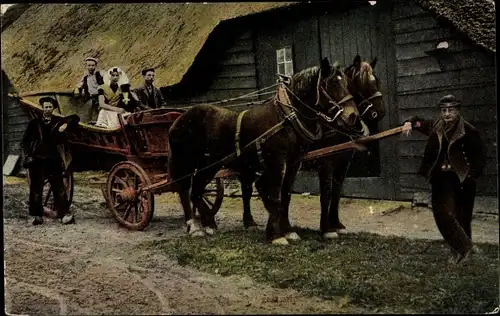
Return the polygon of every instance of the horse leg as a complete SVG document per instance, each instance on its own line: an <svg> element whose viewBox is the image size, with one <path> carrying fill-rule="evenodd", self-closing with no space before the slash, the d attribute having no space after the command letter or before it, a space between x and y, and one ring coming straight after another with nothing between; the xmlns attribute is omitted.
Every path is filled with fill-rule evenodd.
<svg viewBox="0 0 500 316"><path fill-rule="evenodd" d="M187 234L194 237L200 237L206 235L196 222L194 218L194 213L193 209L191 205L191 201L189 191L188 189L183 189L178 192L184 212Z"/></svg>
<svg viewBox="0 0 500 316"><path fill-rule="evenodd" d="M281 192L284 178L286 171L286 164L284 160L279 162L275 162L265 170L256 182L256 187L263 202L265 207L269 213L268 222L266 228L266 236L268 240L271 240L272 244L276 244L285 245L289 243L284 236L286 230L284 226L281 202Z"/></svg>
<svg viewBox="0 0 500 316"><path fill-rule="evenodd" d="M298 172L301 166L301 162L299 162L288 168L287 168L283 183L281 196L282 200L283 217L283 221L285 229L286 234L285 236L287 240L296 241L301 239L297 232L293 231L289 218L289 208L293 186Z"/></svg>
<svg viewBox="0 0 500 316"><path fill-rule="evenodd" d="M248 229L250 227L254 226L258 226L256 222L255 222L251 213L250 202L253 190L252 184L255 180L255 175L250 173L246 174L246 173L239 176L242 191L243 207L243 219L244 227Z"/></svg>
<svg viewBox="0 0 500 316"><path fill-rule="evenodd" d="M204 192L206 187L215 176L216 172L209 172L197 176L193 178L193 181L191 193L191 199L194 208L195 206L199 213L202 226L205 232L210 235L213 235L217 226L215 220L215 215L211 213L210 209L203 197Z"/></svg>
<svg viewBox="0 0 500 316"><path fill-rule="evenodd" d="M176 189L175 191L179 194L180 201L183 208L187 234L194 237L200 237L205 235L195 220L194 211L191 203L190 188L195 177L191 177L183 178L187 175L191 174L196 168L196 162L192 147L185 146L185 143L180 135L171 134L169 140L170 154L167 165L168 172L173 183L175 183Z"/></svg>
<svg viewBox="0 0 500 316"><path fill-rule="evenodd" d="M339 218L339 202L340 202L342 186L345 179L346 173L349 167L349 161L352 157L350 156L338 161L338 163L333 170L333 175L331 184L332 188L328 216L329 227L338 233L344 233L346 228L341 222Z"/></svg>
<svg viewBox="0 0 500 316"><path fill-rule="evenodd" d="M318 174L320 185L320 203L321 207L320 224L320 230L322 233L324 239L333 239L338 237L336 231L331 225L329 218L329 214L330 206L332 198L332 192L333 172L334 168L333 161L327 158L320 161L320 166L318 170Z"/></svg>

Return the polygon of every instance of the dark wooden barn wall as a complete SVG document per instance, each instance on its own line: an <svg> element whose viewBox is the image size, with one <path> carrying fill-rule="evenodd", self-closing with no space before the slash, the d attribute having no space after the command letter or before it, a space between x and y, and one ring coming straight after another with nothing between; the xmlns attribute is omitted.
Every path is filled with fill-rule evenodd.
<svg viewBox="0 0 500 316"><path fill-rule="evenodd" d="M295 73L305 68L318 65L321 57L328 57L331 62L340 61L343 66L350 65L358 52L365 61L378 56L376 71L382 82L383 96L385 104L393 104L394 88L394 73L391 29L390 28L390 6L380 5L375 7L365 6L354 8L341 8L331 5L327 11L323 10L318 14L300 15L287 14L277 15L272 19L273 23L268 25L264 21L262 26L255 31L256 45L257 69L260 87L266 87L276 83L276 50L286 46L293 46L294 66ZM390 139L380 143L380 156L374 159L378 165L383 164L379 176L351 176L354 166L350 170L344 186L344 194L349 196L394 199L397 188L397 180L398 176L397 165L393 163L397 152L396 147L396 141ZM299 173L294 190L299 192L306 191L313 193L319 193L319 186L316 171L303 169ZM397 113L387 109L387 115L379 125L379 129L387 129L397 121ZM365 165L367 161L363 161L363 157L358 157L354 162L360 165Z"/></svg>
<svg viewBox="0 0 500 316"><path fill-rule="evenodd" d="M3 148L4 152L3 157L5 160L9 154L20 155L21 153L19 145L23 134L26 128L29 118L19 105L19 103L14 99L7 96L9 92L13 91L10 81L5 73L2 70L2 105L3 115L2 126Z"/></svg>
<svg viewBox="0 0 500 316"><path fill-rule="evenodd" d="M210 84L202 94L189 98L189 104L218 101L238 97L256 91L258 86L256 70L253 35L251 30L244 30L231 37L229 36L224 39L231 42L225 44L229 47L216 57L220 59L211 61L219 64L219 67L214 75L210 80ZM241 103L247 101L255 100L255 98L249 98L244 100L231 103ZM223 28L230 28L232 24L228 23ZM236 107L236 109L241 109L245 107Z"/></svg>
<svg viewBox="0 0 500 316"><path fill-rule="evenodd" d="M263 22L263 26L256 29L255 33L257 68L260 89L276 84L277 77L276 50L280 49L286 46L291 46L294 58L294 72L310 67L319 65L320 58L318 28L318 20L316 16L303 17L299 19L292 15L284 14L280 15L276 14L272 19L268 19L268 23Z"/></svg>
<svg viewBox="0 0 500 316"><path fill-rule="evenodd" d="M344 66L352 64L354 57L358 54L365 60L370 61L377 56L378 61L375 67L375 71L381 82L381 90L386 110L386 116L378 125L378 129L371 131L385 130L391 128L397 119L397 114L393 109L394 84L393 39L390 27L390 3L380 3L373 7L366 3L362 5L348 10L342 13L334 9L320 16L320 30L322 55L334 60L340 60ZM396 179L398 175L397 165L393 163L396 158L396 141L389 138L377 143L373 143L370 149L373 153L370 157L364 153L356 153L344 184L343 191L344 196L395 199L398 188ZM354 169L380 169L379 173L364 171L362 176Z"/></svg>
<svg viewBox="0 0 500 316"><path fill-rule="evenodd" d="M453 94L463 101L462 116L478 129L488 148L488 158L485 174L478 182L478 195L493 196L497 194L496 122L495 71L494 56L487 53L470 43L450 27L439 25L437 19L421 8L417 3L397 2L394 8L392 18L392 26L395 38L396 56L397 63L396 72L396 102L398 109L400 122L414 115L426 118L439 117L439 110L435 105L441 96L448 94ZM423 155L426 137L415 131L410 138L401 137L399 141L400 193L398 199L410 199L415 192L428 191L430 187L424 179L416 174L420 162ZM426 54L425 51L434 49L437 43L445 40L449 43L449 52L442 61L443 70L436 59Z"/></svg>

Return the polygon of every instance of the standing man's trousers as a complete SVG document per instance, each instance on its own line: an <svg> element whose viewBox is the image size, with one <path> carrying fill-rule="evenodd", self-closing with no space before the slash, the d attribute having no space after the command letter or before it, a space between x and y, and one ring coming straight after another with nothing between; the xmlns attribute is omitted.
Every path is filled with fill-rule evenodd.
<svg viewBox="0 0 500 316"><path fill-rule="evenodd" d="M445 240L457 253L464 254L472 249L471 230L471 226L472 216L476 191L476 183L474 179L468 178L461 184L457 174L451 171L437 173L431 180L432 190L432 203L433 213L437 227Z"/></svg>
<svg viewBox="0 0 500 316"><path fill-rule="evenodd" d="M69 205L65 187L63 181L62 173L63 175L62 162L59 160L47 160L35 160L29 168L30 185L29 204L29 215L43 217L43 189L45 180L48 179L50 184L54 199L54 206L60 219L69 213Z"/></svg>

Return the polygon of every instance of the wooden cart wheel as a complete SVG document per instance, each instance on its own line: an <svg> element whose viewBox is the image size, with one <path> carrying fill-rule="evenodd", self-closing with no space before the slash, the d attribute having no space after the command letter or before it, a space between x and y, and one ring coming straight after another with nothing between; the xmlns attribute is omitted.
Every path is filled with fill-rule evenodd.
<svg viewBox="0 0 500 316"><path fill-rule="evenodd" d="M42 196L42 203L44 216L50 218L57 218L57 211L55 208L53 191L51 187L50 183L48 179L44 179L44 184ZM68 207L71 205L73 196L74 188L74 182L73 173L70 169L63 172L63 183L65 187L68 201ZM28 186L31 182L29 171L27 168L27 176Z"/></svg>
<svg viewBox="0 0 500 316"><path fill-rule="evenodd" d="M142 167L135 163L128 161L117 163L112 169L108 177L106 189L106 201L108 206L118 223L131 230L143 230L148 226L153 214L154 208L154 195L150 192L143 192L139 196L138 192L139 188L151 184L149 177Z"/></svg>
<svg viewBox="0 0 500 316"><path fill-rule="evenodd" d="M203 195L203 199L210 209L211 213L215 216L221 207L224 195L224 187L222 182L220 178L215 178L206 186L205 191ZM197 213L197 208L193 207L194 212Z"/></svg>

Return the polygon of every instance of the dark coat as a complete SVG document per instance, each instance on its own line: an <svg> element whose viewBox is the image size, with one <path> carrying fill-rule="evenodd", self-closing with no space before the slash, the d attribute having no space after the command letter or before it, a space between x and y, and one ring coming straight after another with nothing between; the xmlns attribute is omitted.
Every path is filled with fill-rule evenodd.
<svg viewBox="0 0 500 316"><path fill-rule="evenodd" d="M486 153L485 145L482 141L478 132L472 125L460 117L454 132L449 141L447 151L450 164L459 177L461 183L468 177L476 179L481 175L485 167ZM412 128L419 131L424 134L429 136L426 146L423 159L419 169L419 174L430 180L436 168L440 168L440 166L436 166L441 150L445 150L442 146L445 122L441 119L433 120L426 120L416 117L412 117L406 121L412 122Z"/></svg>
<svg viewBox="0 0 500 316"><path fill-rule="evenodd" d="M148 108L150 108L148 100L150 95L145 85L142 85L134 89L134 91L137 96L143 105L144 105ZM165 101L159 88L153 86L155 108L166 107L167 105Z"/></svg>
<svg viewBox="0 0 500 316"><path fill-rule="evenodd" d="M67 144L66 134L65 132L74 128L78 125L80 118L76 115L72 115L67 117L52 116L50 124L50 134L51 140L57 147L57 149L62 159L66 166L69 165L69 161L71 157L65 148ZM37 150L41 144L48 140L43 138L42 127L44 123L42 118L35 118L29 122L21 141L21 149L23 150L25 167L32 161L38 158L37 155ZM66 131L61 133L57 130L65 123L68 124Z"/></svg>

